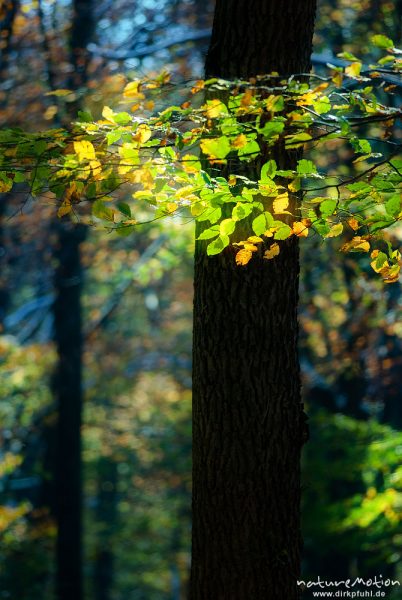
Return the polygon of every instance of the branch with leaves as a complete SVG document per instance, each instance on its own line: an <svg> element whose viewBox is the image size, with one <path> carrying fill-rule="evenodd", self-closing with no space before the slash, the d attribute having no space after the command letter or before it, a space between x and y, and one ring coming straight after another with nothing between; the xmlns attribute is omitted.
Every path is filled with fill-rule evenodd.
<svg viewBox="0 0 402 600"><path fill-rule="evenodd" d="M400 52L387 37L377 34L372 42L386 54L362 73L362 63L353 55L342 53L347 67L330 67L327 76L299 74L284 80L278 73L255 77L247 81L201 80L184 89L184 102L163 109L163 95L176 90L165 72L158 77L128 82L123 91L123 100L129 108L121 113L104 106L101 120L96 120L87 112L79 112L79 120L68 129L58 129L32 134L17 130L0 131L0 192L20 190L25 200L36 197L55 203L59 217L69 216L91 225L102 223L121 235L128 235L139 225L169 216L191 218L205 225L198 239L204 242L209 256L229 250L239 266L246 265L256 254L270 260L280 253L281 244L291 236L307 237L311 231L326 239L348 232L350 238L340 249L346 252L371 252L372 267L388 283L398 280L401 254L384 238L383 231L402 220L401 190L402 174L401 141L397 128L402 112L387 101L398 87L384 80L383 71L397 78L401 70ZM320 156L341 150L352 170L340 165L323 166ZM294 169L280 169L280 153L293 157ZM52 93L62 96L69 90L60 90ZM126 194L124 202L120 200L123 190Z"/></svg>

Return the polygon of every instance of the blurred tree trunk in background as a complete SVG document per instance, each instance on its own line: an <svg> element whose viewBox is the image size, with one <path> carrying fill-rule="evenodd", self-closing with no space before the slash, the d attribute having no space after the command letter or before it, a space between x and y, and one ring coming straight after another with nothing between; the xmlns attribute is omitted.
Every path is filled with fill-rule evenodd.
<svg viewBox="0 0 402 600"><path fill-rule="evenodd" d="M7 283L6 267L7 261L6 254L7 252L4 238L5 236L5 231L4 222L6 217L7 199L7 194L0 194L0 334L4 332L4 321L9 302L8 281Z"/></svg>
<svg viewBox="0 0 402 600"><path fill-rule="evenodd" d="M55 257L58 263L55 275L54 329L58 358L58 362L54 379L54 389L57 401L58 414L57 433L57 449L55 465L56 505L56 513L58 530L57 545L57 587L59 600L82 600L82 535L81 498L82 494L81 467L81 424L82 402L82 333L81 310L82 268L80 258L79 247L85 236L85 229L80 226L64 223L59 225L58 242L55 252Z"/></svg>
<svg viewBox="0 0 402 600"><path fill-rule="evenodd" d="M0 3L0 29L1 33L0 56L0 82L6 82L6 74L8 69L13 29L15 18L19 5L18 0L6 0ZM5 107L7 103L8 95L6 91L3 91L0 100L0 107Z"/></svg>
<svg viewBox="0 0 402 600"><path fill-rule="evenodd" d="M57 433L57 459L55 465L56 503L56 513L58 530L57 547L57 586L58 600L83 600L82 571L82 468L81 445L82 405L83 400L82 383L82 351L83 341L81 311L81 296L83 273L80 256L80 245L86 237L86 227L72 224L67 221L61 221L55 225L58 238L55 253L57 264L55 279L54 323L55 339L58 355L58 363L54 380L54 390L57 403L58 418ZM93 29L93 0L75 0L73 4L72 24L70 38L70 61L73 69L69 82L70 89L78 90L86 86L88 61L86 47L90 40ZM76 103L70 108L71 114L78 108Z"/></svg>
<svg viewBox="0 0 402 600"><path fill-rule="evenodd" d="M113 548L113 538L117 530L117 520L118 516L117 505L117 486L118 480L117 461L113 456L104 456L99 459L98 468L98 486L96 515L99 529L98 538L94 569L94 582L95 600L110 600L113 580L114 555Z"/></svg>
<svg viewBox="0 0 402 600"><path fill-rule="evenodd" d="M0 83L6 81L9 60L10 48L14 22L18 6L17 0L6 0L0 4L0 29L1 33L0 56ZM4 320L9 301L8 287L5 274L6 254L4 239L5 228L4 224L7 208L8 198L8 194L0 194L0 334L3 330ZM6 91L2 90L0 98L0 108L6 106L8 96Z"/></svg>
<svg viewBox="0 0 402 600"><path fill-rule="evenodd" d="M207 257L204 244L196 241L194 298L193 447L193 545L190 600L285 600L294 600L299 596L296 584L300 566L300 453L305 434L305 419L300 398L299 367L297 353L297 316L299 263L297 238L281 244L281 254L272 262L255 256L246 267L237 267L230 249L215 257ZM285 74L309 71L316 1L241 0L235 4L225 0L217 0L211 44L206 62L206 76L244 77L275 71ZM273 153L284 169L294 165L295 157L277 147ZM250 165L252 174L256 165Z"/></svg>

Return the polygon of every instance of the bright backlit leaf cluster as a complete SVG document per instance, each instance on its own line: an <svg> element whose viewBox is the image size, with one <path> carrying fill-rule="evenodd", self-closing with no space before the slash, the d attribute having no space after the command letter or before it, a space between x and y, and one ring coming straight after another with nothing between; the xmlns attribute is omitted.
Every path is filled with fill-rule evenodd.
<svg viewBox="0 0 402 600"><path fill-rule="evenodd" d="M0 131L0 192L16 191L56 203L59 217L70 216L91 224L102 222L122 235L130 234L139 224L170 216L190 217L199 223L198 238L211 256L230 248L239 267L244 267L255 255L271 261L280 253L281 244L293 235L302 238L314 233L325 239L343 236L342 251L371 253L371 267L387 282L397 281L400 268L400 252L383 239L382 231L402 220L401 190L402 170L401 145L397 127L402 112L388 100L398 98L401 65L400 52L386 36L375 35L372 42L386 54L374 65L366 66L352 54L342 53L346 67L328 67L328 75L293 76L285 80L276 74L235 81L216 79L195 82L183 103L158 110L162 94L173 87L166 72L156 78L128 82L122 94L128 110L120 112L104 106L101 120L96 120L87 112L79 112L79 120L68 129L56 129L33 134L18 130ZM320 155L338 152L341 147L349 168L322 166Z"/></svg>

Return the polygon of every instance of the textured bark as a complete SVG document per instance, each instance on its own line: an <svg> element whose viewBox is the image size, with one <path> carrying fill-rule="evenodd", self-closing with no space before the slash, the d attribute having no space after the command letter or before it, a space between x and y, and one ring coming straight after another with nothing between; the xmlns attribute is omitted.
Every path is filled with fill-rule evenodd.
<svg viewBox="0 0 402 600"><path fill-rule="evenodd" d="M297 0L238 0L234 3L227 0L217 0L216 4L212 37L206 61L206 72L209 77L213 75L230 78L244 77L276 71L283 75L310 71L311 44L315 14L316 0L305 0L301 2Z"/></svg>
<svg viewBox="0 0 402 600"><path fill-rule="evenodd" d="M54 381L54 387L58 411L57 436L57 451L55 465L55 479L56 514L58 527L57 546L57 600L82 600L82 513L81 509L82 489L81 458L82 373L82 337L81 304L82 270L79 248L85 234L85 228L60 223L58 245L55 254L58 264L55 275L55 284L56 296L54 304L54 317L55 339L58 355L58 363Z"/></svg>
<svg viewBox="0 0 402 600"><path fill-rule="evenodd" d="M113 457L100 457L98 464L98 470L99 478L98 483L97 506L96 515L98 526L98 537L94 569L94 596L95 600L110 600L112 595L114 564L114 549L113 544L114 534L117 529L117 521L118 517L117 504L118 499L117 494L118 474L117 463Z"/></svg>
<svg viewBox="0 0 402 600"><path fill-rule="evenodd" d="M211 258L206 257L204 242L196 242L194 297L193 438L193 531L190 600L294 600L299 597L296 582L299 575L300 551L300 450L306 435L305 417L302 409L297 351L297 315L299 262L297 240L289 240L281 245L281 254L271 261L255 256L246 267L235 267L233 250ZM211 45L206 62L207 76L244 77L274 71L286 74L309 71L315 2L261 0L230 2L226 0L217 0ZM274 153L283 168L293 166L295 158L275 148Z"/></svg>
<svg viewBox="0 0 402 600"><path fill-rule="evenodd" d="M73 69L71 76L70 85L72 89L78 89L85 85L87 81L88 73L89 54L87 50L87 45L91 40L95 26L94 15L94 5L93 0L73 0L73 15L70 42L71 51L70 54L70 59Z"/></svg>
<svg viewBox="0 0 402 600"><path fill-rule="evenodd" d="M58 235L58 247L54 255L58 264L55 276L56 299L54 304L55 338L59 358L57 368L54 387L58 413L57 438L57 457L54 476L55 482L56 514L58 530L57 545L57 579L56 583L58 600L83 600L82 547L82 480L81 435L83 393L82 388L82 354L83 338L81 312L81 296L83 272L80 256L80 246L86 235L86 227L63 221L55 225ZM73 69L69 82L69 87L76 90L86 85L88 58L86 47L92 34L94 21L92 0L74 0L70 42L71 53L70 59ZM80 102L74 102L69 105L69 113L75 118Z"/></svg>

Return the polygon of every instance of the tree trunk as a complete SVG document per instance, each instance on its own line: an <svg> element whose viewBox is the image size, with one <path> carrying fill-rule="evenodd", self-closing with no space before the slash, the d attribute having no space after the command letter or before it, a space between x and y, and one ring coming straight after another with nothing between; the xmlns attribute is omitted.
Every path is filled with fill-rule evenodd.
<svg viewBox="0 0 402 600"><path fill-rule="evenodd" d="M86 227L63 221L55 225L58 235L58 246L55 253L58 265L55 276L56 299L54 304L55 338L59 358L57 368L54 387L58 411L57 444L58 448L54 476L56 484L55 490L58 533L57 544L57 600L83 600L82 545L82 472L81 447L82 403L82 352L83 338L81 314L81 296L83 272L80 256L80 245L86 237ZM87 55L86 46L90 40L94 26L92 0L74 0L70 39L70 61L73 68L68 87L76 90L86 85L87 77ZM80 102L75 102L69 109L70 114L75 118Z"/></svg>
<svg viewBox="0 0 402 600"><path fill-rule="evenodd" d="M235 266L234 252L229 248L220 256L206 257L204 242L196 242L194 296L193 439L193 531L190 600L293 600L299 597L296 582L299 575L301 538L300 533L300 451L305 435L305 419L300 398L300 385L297 349L297 314L299 265L297 240L291 239L282 244L280 255L271 261L255 256L244 268ZM206 76L245 77L276 71L285 74L309 71L315 8L315 1L243 0L233 3L228 0L217 0L211 44L206 63ZM294 166L294 156L281 157L281 167Z"/></svg>
<svg viewBox="0 0 402 600"><path fill-rule="evenodd" d="M58 363L55 377L54 388L58 407L56 478L56 507L58 528L57 547L57 586L58 600L82 600L82 519L81 502L82 496L81 451L82 377L82 338L81 305L82 270L79 248L85 234L85 229L79 226L60 224L59 229L58 246L55 253L58 264L55 276L56 297L54 302L55 340L58 353Z"/></svg>

